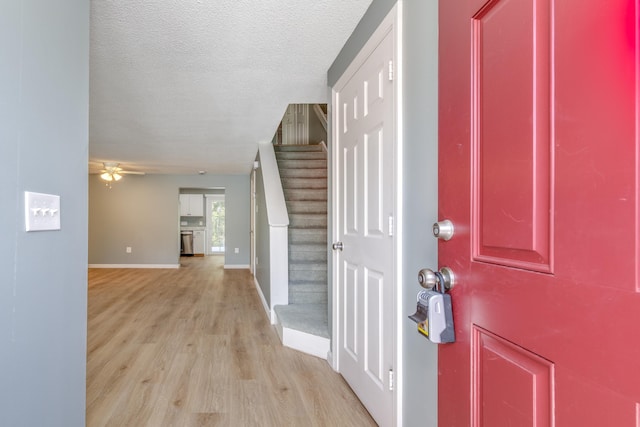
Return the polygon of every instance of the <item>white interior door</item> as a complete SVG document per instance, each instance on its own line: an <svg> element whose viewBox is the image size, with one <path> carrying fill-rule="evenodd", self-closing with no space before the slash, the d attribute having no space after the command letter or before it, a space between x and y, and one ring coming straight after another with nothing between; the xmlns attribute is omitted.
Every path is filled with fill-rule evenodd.
<svg viewBox="0 0 640 427"><path fill-rule="evenodd" d="M395 213L395 178L394 167L396 136L394 118L396 97L392 73L394 54L394 33L388 28L368 54L353 64L334 88L334 133L336 194L335 235L343 245L343 251L334 251L334 267L336 271L337 327L335 336L338 355L338 369L380 426L393 425L394 397L392 382L395 342L394 332L395 328L395 239L393 235L393 224Z"/></svg>
<svg viewBox="0 0 640 427"><path fill-rule="evenodd" d="M282 144L308 144L309 142L308 130L309 116L309 104L290 104L288 107L282 120Z"/></svg>

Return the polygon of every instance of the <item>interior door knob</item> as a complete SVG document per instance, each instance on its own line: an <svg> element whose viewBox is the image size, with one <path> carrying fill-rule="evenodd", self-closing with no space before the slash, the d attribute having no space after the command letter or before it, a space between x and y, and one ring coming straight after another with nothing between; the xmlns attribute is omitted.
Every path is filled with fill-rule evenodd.
<svg viewBox="0 0 640 427"><path fill-rule="evenodd" d="M432 230L434 237L447 241L451 239L454 234L454 225L450 220L446 219L445 220L434 223L432 227Z"/></svg>
<svg viewBox="0 0 640 427"><path fill-rule="evenodd" d="M332 244L332 249L334 250L338 250L342 251L344 246L343 247L343 243L340 241L339 241Z"/></svg>

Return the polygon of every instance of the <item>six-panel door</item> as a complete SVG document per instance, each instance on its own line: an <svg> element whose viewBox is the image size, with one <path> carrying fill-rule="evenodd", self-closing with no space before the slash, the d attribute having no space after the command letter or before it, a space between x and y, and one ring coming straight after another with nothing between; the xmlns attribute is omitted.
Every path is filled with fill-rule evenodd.
<svg viewBox="0 0 640 427"><path fill-rule="evenodd" d="M439 346L439 425L444 427L469 426L637 426L640 418L640 347L636 342L640 328L640 302L638 282L639 209L638 182L639 2L628 0L441 0L439 4L439 219L451 219L457 230L452 240L439 243L439 265L453 268L459 283L452 291L457 343Z"/></svg>

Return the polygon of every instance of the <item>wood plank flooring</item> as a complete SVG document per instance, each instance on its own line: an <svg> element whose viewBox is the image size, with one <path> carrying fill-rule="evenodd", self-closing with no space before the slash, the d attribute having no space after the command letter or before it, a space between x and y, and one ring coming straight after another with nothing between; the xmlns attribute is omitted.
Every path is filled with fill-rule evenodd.
<svg viewBox="0 0 640 427"><path fill-rule="evenodd" d="M376 424L345 382L325 361L281 346L275 330L269 323L254 286L252 277L247 270L223 270L223 257L211 256L202 258L181 258L182 268L174 270L135 269L89 269L89 280L87 375L87 426L149 427L174 426L372 426Z"/></svg>

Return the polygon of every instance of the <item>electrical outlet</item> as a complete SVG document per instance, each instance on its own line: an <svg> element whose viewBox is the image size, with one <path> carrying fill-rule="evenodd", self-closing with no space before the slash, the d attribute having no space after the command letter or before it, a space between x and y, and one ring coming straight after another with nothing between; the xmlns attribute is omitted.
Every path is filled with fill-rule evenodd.
<svg viewBox="0 0 640 427"><path fill-rule="evenodd" d="M239 252L239 248L235 248L234 251L237 255Z"/></svg>
<svg viewBox="0 0 640 427"><path fill-rule="evenodd" d="M126 253L132 253L132 247L127 246L126 249Z"/></svg>

